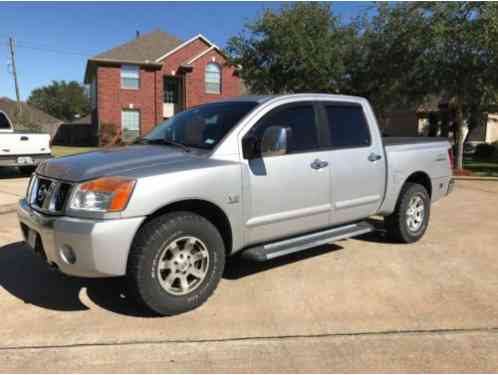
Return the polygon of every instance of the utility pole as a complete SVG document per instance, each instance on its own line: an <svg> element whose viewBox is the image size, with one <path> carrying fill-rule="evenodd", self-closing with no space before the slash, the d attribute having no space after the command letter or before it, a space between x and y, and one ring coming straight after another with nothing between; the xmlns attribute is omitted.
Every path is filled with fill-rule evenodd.
<svg viewBox="0 0 498 375"><path fill-rule="evenodd" d="M16 92L16 96L18 108L18 113L21 114L22 110L20 98L19 87L18 83L16 67L15 60L15 42L12 37L9 37L9 44L11 57L12 69L12 73L14 77L15 88Z"/></svg>

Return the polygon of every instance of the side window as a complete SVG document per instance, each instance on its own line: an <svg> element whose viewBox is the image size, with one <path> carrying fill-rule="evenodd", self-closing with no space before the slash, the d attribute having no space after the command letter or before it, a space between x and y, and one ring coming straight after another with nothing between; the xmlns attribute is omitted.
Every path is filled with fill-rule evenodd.
<svg viewBox="0 0 498 375"><path fill-rule="evenodd" d="M288 128L288 134L287 147L288 153L297 153L315 150L319 148L317 126L314 109L312 104L303 104L299 105L288 106L281 109L276 109L263 117L257 124L252 132L260 141L264 133L267 128L277 126Z"/></svg>
<svg viewBox="0 0 498 375"><path fill-rule="evenodd" d="M371 140L368 125L362 109L360 106L352 105L329 105L325 107L326 109L330 139L330 144L335 148L344 148L365 147L370 145Z"/></svg>

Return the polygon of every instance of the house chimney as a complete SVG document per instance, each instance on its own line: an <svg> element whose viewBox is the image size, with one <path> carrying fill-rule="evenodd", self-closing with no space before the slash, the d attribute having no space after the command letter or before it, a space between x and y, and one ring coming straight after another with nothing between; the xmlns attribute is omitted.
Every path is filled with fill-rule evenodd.
<svg viewBox="0 0 498 375"><path fill-rule="evenodd" d="M140 36L140 31L138 30L136 30L136 38L138 39Z"/></svg>

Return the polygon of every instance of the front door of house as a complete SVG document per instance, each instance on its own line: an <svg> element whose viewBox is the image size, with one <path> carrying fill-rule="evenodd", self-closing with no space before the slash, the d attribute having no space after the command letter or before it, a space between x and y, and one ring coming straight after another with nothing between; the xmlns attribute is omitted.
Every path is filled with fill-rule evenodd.
<svg viewBox="0 0 498 375"><path fill-rule="evenodd" d="M164 93L163 116L164 118L168 118L183 110L184 108L183 81L182 77L172 76L165 76L164 79Z"/></svg>

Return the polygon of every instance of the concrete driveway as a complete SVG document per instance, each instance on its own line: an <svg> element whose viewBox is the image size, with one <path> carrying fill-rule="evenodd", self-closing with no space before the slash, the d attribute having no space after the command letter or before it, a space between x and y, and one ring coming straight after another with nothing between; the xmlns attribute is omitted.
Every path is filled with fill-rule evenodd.
<svg viewBox="0 0 498 375"><path fill-rule="evenodd" d="M25 194L29 178L22 174L15 168L0 168L0 214L13 210L16 207L17 203Z"/></svg>
<svg viewBox="0 0 498 375"><path fill-rule="evenodd" d="M215 295L202 307L190 313L168 318L152 317L130 305L120 279L92 280L66 277L51 271L22 244L14 212L0 214L2 228L0 238L0 369L7 371L91 371L212 372L219 371L244 372L393 371L397 372L418 371L498 371L498 221L497 216L498 182L460 181L453 194L433 207L430 227L424 239L417 244L403 245L386 242L381 233L318 248L263 264L232 260ZM9 185L19 186L18 195L25 191L20 181L0 180L0 190L14 194Z"/></svg>

